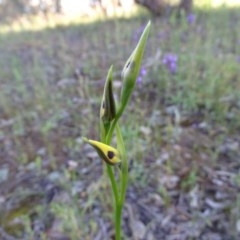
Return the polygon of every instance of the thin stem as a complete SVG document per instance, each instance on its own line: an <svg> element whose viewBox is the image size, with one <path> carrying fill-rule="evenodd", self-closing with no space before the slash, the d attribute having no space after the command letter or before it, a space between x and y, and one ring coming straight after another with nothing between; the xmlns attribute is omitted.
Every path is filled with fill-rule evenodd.
<svg viewBox="0 0 240 240"><path fill-rule="evenodd" d="M123 140L120 128L118 123L116 123L116 131L118 148L121 154L122 161L120 179L121 186L120 191L120 195L119 200L116 206L115 222L115 226L116 240L120 240L121 238L121 226L122 214L123 204L124 206L126 192L128 179L128 162L127 162L125 146Z"/></svg>
<svg viewBox="0 0 240 240"><path fill-rule="evenodd" d="M106 144L110 144L110 142L112 138L113 132L115 128L116 124L118 120L119 119L115 118L112 123L108 132L108 133L106 137Z"/></svg>
<svg viewBox="0 0 240 240"><path fill-rule="evenodd" d="M114 194L115 202L115 239L117 240L121 240L121 229L122 211L125 200L126 191L127 187L128 179L128 164L126 156L126 152L125 147L120 128L118 122L119 119L122 114L124 108L120 108L108 131L108 133L106 134L102 132L102 142L108 144L110 144L115 127L116 129L117 141L119 152L120 150L122 160L121 171L119 175L120 177L120 197L119 194L118 187L116 181L113 170L111 166L107 165L107 171L111 184L112 190Z"/></svg>
<svg viewBox="0 0 240 240"><path fill-rule="evenodd" d="M115 208L116 206L115 212L116 210L115 215L115 240L120 240L121 238L121 222L122 208L123 206L121 202L117 202Z"/></svg>
<svg viewBox="0 0 240 240"><path fill-rule="evenodd" d="M106 165L107 167L107 172L111 183L113 194L114 192L115 204L118 201L119 197L118 189L116 181L114 175L112 167L110 165Z"/></svg>
<svg viewBox="0 0 240 240"><path fill-rule="evenodd" d="M120 201L122 205L124 204L126 192L128 181L128 160L127 160L125 147L121 132L120 128L118 123L117 122L116 128L117 138L118 140L119 148L121 151L122 162L121 169L122 174L121 175L121 190Z"/></svg>
<svg viewBox="0 0 240 240"><path fill-rule="evenodd" d="M113 132L115 128L117 123L118 123L118 121L122 114L124 109L124 107L120 107L120 108L117 113L111 125L107 135L106 138L106 144L110 144L110 142L112 138Z"/></svg>

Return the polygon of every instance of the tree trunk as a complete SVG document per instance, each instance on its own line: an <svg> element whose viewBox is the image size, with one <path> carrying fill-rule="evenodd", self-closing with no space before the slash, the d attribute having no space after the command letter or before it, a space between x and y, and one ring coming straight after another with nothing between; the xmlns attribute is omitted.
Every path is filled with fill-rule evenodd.
<svg viewBox="0 0 240 240"><path fill-rule="evenodd" d="M179 3L178 11L184 10L185 14L187 15L191 13L192 12L193 4L193 0L181 0L180 5Z"/></svg>
<svg viewBox="0 0 240 240"><path fill-rule="evenodd" d="M62 0L55 0L55 7L56 13L61 13L62 12L61 1Z"/></svg>
<svg viewBox="0 0 240 240"><path fill-rule="evenodd" d="M177 15L180 17L182 9L186 15L190 14L192 12L193 4L193 0L181 0L178 6L173 8L169 5L167 0L135 0L136 3L141 5L145 7L150 10L153 14L158 16L167 13L169 13L169 9L171 14L172 10L177 8Z"/></svg>
<svg viewBox="0 0 240 240"><path fill-rule="evenodd" d="M165 0L135 0L136 3L141 5L147 8L155 15L163 15L166 9L167 4L166 4Z"/></svg>

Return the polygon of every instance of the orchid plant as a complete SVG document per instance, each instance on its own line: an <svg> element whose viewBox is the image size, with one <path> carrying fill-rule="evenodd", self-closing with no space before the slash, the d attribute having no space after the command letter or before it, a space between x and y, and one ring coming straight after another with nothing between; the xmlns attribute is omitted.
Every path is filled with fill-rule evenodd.
<svg viewBox="0 0 240 240"><path fill-rule="evenodd" d="M100 111L100 141L91 140L83 137L84 141L92 146L97 152L100 158L105 161L106 165L107 174L110 180L112 190L114 198L114 213L115 235L116 240L121 240L121 227L122 211L124 204L128 181L128 161L119 121L128 103L135 86L140 69L143 56L150 29L150 21L146 26L136 47L126 62L121 74L122 81L122 85L119 104L117 105L114 98L113 87L113 67L111 66L108 72L104 88ZM116 134L117 146L113 147L111 146L114 133ZM113 171L115 167L120 171Z"/></svg>

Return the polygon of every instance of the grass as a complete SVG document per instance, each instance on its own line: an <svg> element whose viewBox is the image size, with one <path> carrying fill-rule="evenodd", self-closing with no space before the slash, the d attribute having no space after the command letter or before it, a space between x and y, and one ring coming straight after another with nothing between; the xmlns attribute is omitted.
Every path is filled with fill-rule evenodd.
<svg viewBox="0 0 240 240"><path fill-rule="evenodd" d="M86 23L77 22L67 25L56 25L36 31L24 30L15 32L5 26L0 37L0 75L1 159L0 168L7 166L9 170L9 182L0 182L0 188L10 192L11 184L23 174L27 176L33 172L43 174L49 181L55 179L65 187L60 193L67 198L62 202L54 202L50 209L61 221L56 227L59 232L73 231L70 239L92 239L97 234L99 225L109 227L111 202L105 202L103 195L110 191L106 183L99 184L102 172L101 162L79 141L82 135L97 140L99 107L104 83L108 67L113 63L116 74L114 78L116 90L119 90L120 72L126 59L135 45L140 33L139 29L146 23L150 16L144 15L132 18L112 19ZM176 188L184 193L204 181L203 170L207 166L214 170L223 169L227 162L236 162L236 150L222 155L220 149L228 141L237 141L240 128L240 76L239 72L240 34L238 27L240 22L239 8L199 8L195 9L196 21L189 25L184 17L179 21L172 16L168 19L154 19L143 65L148 73L143 78L143 83L138 85L128 110L129 114L123 116L124 125L123 134L127 148L133 163L130 169L130 188L127 201L131 202L131 186L135 189L136 195L140 198L157 191L168 207L175 203L171 193L171 189L159 180L159 176L178 176L180 183ZM162 63L163 56L171 52L178 57L176 74L171 74L167 66ZM239 209L239 196L233 199L232 209ZM229 211L228 216L235 225L238 217ZM234 227L226 233L232 237L238 234ZM77 167L72 170L68 165L70 161L77 162ZM104 219L99 221L96 226L95 217ZM194 128L199 125L204 127L199 127L201 134ZM238 183L239 174L234 177ZM224 170L234 173L233 169ZM65 195L73 196L73 200Z"/></svg>

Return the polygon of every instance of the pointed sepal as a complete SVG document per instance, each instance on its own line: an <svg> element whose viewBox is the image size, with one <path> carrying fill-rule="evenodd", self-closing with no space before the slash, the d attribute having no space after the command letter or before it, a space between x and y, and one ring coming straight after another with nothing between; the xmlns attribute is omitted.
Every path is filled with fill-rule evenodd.
<svg viewBox="0 0 240 240"><path fill-rule="evenodd" d="M125 65L122 71L122 78L123 82L121 91L120 104L120 111L123 112L124 108L125 108L134 88L136 83L136 80L138 76L140 69L143 56L151 25L151 22L149 21L144 30L136 47L130 56Z"/></svg>
<svg viewBox="0 0 240 240"><path fill-rule="evenodd" d="M113 92L113 86L112 82L113 76L113 67L111 66L108 72L108 73L104 88L103 96L100 109L100 119L104 122L102 123L107 123L111 122L114 118L116 114L116 110L114 97Z"/></svg>

